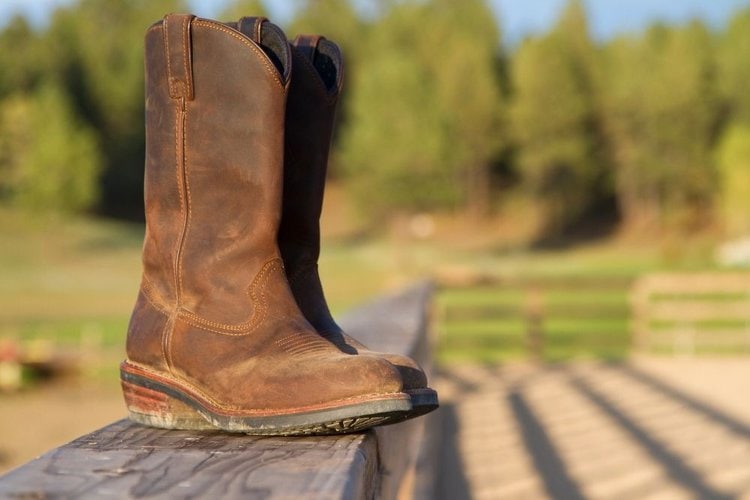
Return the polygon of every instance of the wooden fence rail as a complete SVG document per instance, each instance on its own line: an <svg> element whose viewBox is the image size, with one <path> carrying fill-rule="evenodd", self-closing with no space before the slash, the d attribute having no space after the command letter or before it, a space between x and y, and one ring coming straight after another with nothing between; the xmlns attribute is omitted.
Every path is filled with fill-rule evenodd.
<svg viewBox="0 0 750 500"><path fill-rule="evenodd" d="M632 348L635 352L690 355L701 353L735 353L750 352L750 272L697 272L693 273L651 273L634 280L624 277L562 277L500 280L487 277L470 282L442 282L447 298L441 301L440 320L444 348L477 353L483 349L497 352L497 360L509 355L535 359L576 357L581 355L607 358L625 357ZM461 294L478 299L474 301L461 299Z"/></svg>
<svg viewBox="0 0 750 500"><path fill-rule="evenodd" d="M421 450L429 449L423 442L425 417L357 434L301 438L259 437L212 432L171 431L144 427L126 420L121 420L54 450L0 477L0 498L223 498L317 498L330 499L395 498L399 493L411 497L410 488L425 488L415 477L417 464L428 470L432 462ZM342 325L355 337L374 349L411 355L427 369L431 366L431 341L428 335L432 285L425 283L400 293L382 298L352 312L342 320Z"/></svg>
<svg viewBox="0 0 750 500"><path fill-rule="evenodd" d="M579 356L610 358L625 357L629 343L628 320L630 314L628 296L631 280L619 277L570 277L494 280L487 278L476 284L457 283L446 281L441 283L442 292L439 302L439 322L443 352L465 352L471 355L486 355L486 359L502 360L512 356L534 359L564 359Z"/></svg>
<svg viewBox="0 0 750 500"><path fill-rule="evenodd" d="M632 323L634 346L637 352L668 351L679 354L690 355L706 350L733 352L750 351L750 273L659 273L646 275L638 280L631 291Z"/></svg>

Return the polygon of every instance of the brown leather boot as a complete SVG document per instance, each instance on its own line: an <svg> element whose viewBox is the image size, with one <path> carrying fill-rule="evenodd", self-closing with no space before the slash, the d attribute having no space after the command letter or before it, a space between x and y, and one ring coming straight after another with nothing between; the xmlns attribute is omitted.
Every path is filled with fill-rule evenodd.
<svg viewBox="0 0 750 500"><path fill-rule="evenodd" d="M322 336L332 342L346 353L378 357L387 360L398 368L404 382L404 391L410 395L413 409L408 416L414 417L438 408L437 392L427 387L426 375L416 362L405 356L373 352L344 332L333 319L326 302L318 273L318 261L320 250L320 221L329 151L336 107L342 84L343 61L337 45L319 36L299 36L292 44L293 75L287 103L285 137L284 191L282 217L279 234L279 245L295 299L306 318Z"/></svg>
<svg viewBox="0 0 750 500"><path fill-rule="evenodd" d="M400 420L412 407L398 371L386 360L348 355L318 335L301 313L289 289L277 243L282 191L284 117L291 62L289 45L281 30L267 22L261 27L262 45L226 25L188 15L168 15L146 32L146 151L145 198L147 222L143 255L144 271L142 284L128 330L127 359L121 365L122 386L131 419L144 424L168 428L214 428L254 434L283 435L349 432Z"/></svg>

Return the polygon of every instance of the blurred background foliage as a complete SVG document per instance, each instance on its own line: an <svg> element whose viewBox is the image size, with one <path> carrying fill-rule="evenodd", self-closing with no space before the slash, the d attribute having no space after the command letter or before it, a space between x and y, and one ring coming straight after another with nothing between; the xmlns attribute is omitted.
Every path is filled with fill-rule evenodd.
<svg viewBox="0 0 750 500"><path fill-rule="evenodd" d="M731 0L738 8L725 23L712 21L708 11L727 10L730 0L714 0L697 20L657 23L627 32L599 33L595 7L614 12L614 2L567 0L553 22L522 38L507 9L498 19L496 0L202 0L204 10L221 21L274 13L280 4L293 5L281 24L292 40L297 33L320 33L341 45L346 61L344 92L340 101L322 223L324 244L320 264L327 297L336 315L376 294L429 276L441 285L434 308L440 362L500 362L531 357L555 361L579 358L624 359L632 353L633 286L654 271L738 273L733 267L750 264L750 0ZM20 421L28 392L14 399L3 392L37 384L24 367L45 365L51 375L73 368L82 387L102 382L103 390L72 398L70 416L62 418L59 400L48 401L28 419L54 414L54 425L32 425L33 435L17 435L18 425L0 425L0 471L121 415L117 368L141 273L144 143L143 34L167 12L189 11L198 0L13 0L18 5L37 5L42 22L21 17L0 19L0 306L0 392L8 422ZM740 346L695 352L747 354L750 344ZM556 2L528 2L533 16L551 18L538 6ZM93 404L83 420L78 401L88 398ZM730 326L747 340L747 322ZM36 431L63 427L53 438ZM643 6L685 4L643 0Z"/></svg>
<svg viewBox="0 0 750 500"><path fill-rule="evenodd" d="M340 44L346 58L345 83L340 104L324 211L321 268L328 298L337 314L374 294L429 276L447 287L438 298L442 356L495 360L526 353L527 309L543 294L547 356L625 357L630 347L629 290L641 275L660 270L691 271L750 264L750 92L750 1L720 24L701 19L652 25L619 35L593 36L586 3L567 0L551 25L523 38L509 39L489 0L377 0L364 11L360 0L297 0L282 24L291 39L298 33L321 33ZM64 0L47 13L43 24L18 15L0 27L0 299L0 363L3 356L2 340L44 340L112 349L104 364L113 376L139 280L142 235L144 140L143 38L145 30L167 12L191 10L188 0ZM233 21L244 15L268 15L279 5L259 0L229 0L214 17Z"/></svg>
<svg viewBox="0 0 750 500"><path fill-rule="evenodd" d="M360 205L363 223L372 229L385 218L428 212L485 221L507 217L521 209L538 215L530 239L543 242L569 239L587 228L656 236L706 233L730 237L746 235L750 169L750 95L745 89L750 74L750 8L737 11L727 26L712 30L699 20L673 25L655 24L642 32L596 41L591 36L583 3L570 0L555 25L512 46L503 46L501 28L485 0L441 0L382 2L367 16L360 14L349 0L308 0L301 3L286 27L290 33L321 32L342 46L347 60L346 83L334 144L331 176ZM135 220L142 220L143 132L143 81L142 40L145 29L166 12L190 9L182 0L81 0L56 8L48 24L34 29L23 16L8 21L0 36L0 204L32 211L93 214ZM260 0L239 0L228 5L221 19L269 12Z"/></svg>

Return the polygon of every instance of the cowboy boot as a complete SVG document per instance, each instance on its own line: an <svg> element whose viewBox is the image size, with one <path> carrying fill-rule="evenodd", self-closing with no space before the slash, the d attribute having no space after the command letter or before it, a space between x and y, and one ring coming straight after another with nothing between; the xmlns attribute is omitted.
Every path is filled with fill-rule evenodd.
<svg viewBox="0 0 750 500"><path fill-rule="evenodd" d="M146 162L145 181L146 231L143 254L143 280L128 330L127 359L121 366L121 382L130 417L137 422L164 428L212 428L263 435L327 434L352 431L401 420L412 407L397 370L385 360L347 355L319 336L299 310L287 282L277 242L282 197L284 116L291 61L289 45L281 30L269 23L263 25L260 44L221 23L174 13L150 28L146 35Z"/></svg>
<svg viewBox="0 0 750 500"><path fill-rule="evenodd" d="M283 207L279 236L279 245L293 294L300 309L319 334L336 345L342 352L386 359L398 369L404 383L404 391L410 395L413 409L408 416L414 417L438 408L437 392L427 386L426 376L416 362L405 356L371 351L343 331L334 320L327 305L318 272L318 261L320 250L320 220L329 152L336 107L343 81L343 61L337 45L320 36L298 36L291 46L293 71L286 110ZM244 25L249 27L254 24L248 21Z"/></svg>

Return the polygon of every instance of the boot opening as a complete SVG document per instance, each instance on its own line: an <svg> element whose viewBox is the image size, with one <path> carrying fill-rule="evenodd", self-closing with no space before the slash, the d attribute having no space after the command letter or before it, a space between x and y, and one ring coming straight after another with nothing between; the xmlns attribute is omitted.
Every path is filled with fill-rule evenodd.
<svg viewBox="0 0 750 500"><path fill-rule="evenodd" d="M263 22L261 29L261 37L260 46L272 62L283 77L284 81L288 78L291 66L291 56L287 40L282 30L277 26L269 22Z"/></svg>
<svg viewBox="0 0 750 500"><path fill-rule="evenodd" d="M291 54L289 50L287 38L280 28L263 18L246 17L242 19L261 20L260 40L257 40L257 34L249 31L250 29L237 22L224 22L226 26L239 31L249 38L259 46L274 65L277 70L282 76L284 80L288 79L291 66Z"/></svg>
<svg viewBox="0 0 750 500"><path fill-rule="evenodd" d="M331 91L339 87L342 74L342 57L338 46L334 43L325 39L321 39L318 44L312 61L327 89Z"/></svg>

